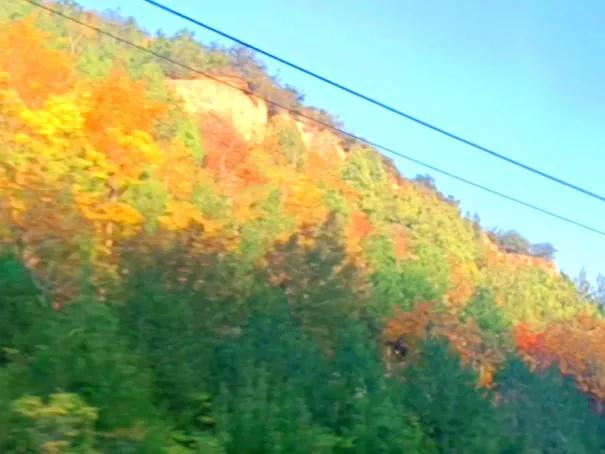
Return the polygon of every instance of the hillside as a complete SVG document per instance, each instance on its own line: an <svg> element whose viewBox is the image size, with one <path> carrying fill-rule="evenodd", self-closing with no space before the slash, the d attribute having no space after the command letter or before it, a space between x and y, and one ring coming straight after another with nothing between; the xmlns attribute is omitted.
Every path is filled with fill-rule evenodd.
<svg viewBox="0 0 605 454"><path fill-rule="evenodd" d="M185 33L172 37L146 35L134 22L84 12L72 5L50 5L156 52L211 73L214 79L205 78L22 2L4 2L0 12L0 452L93 452L248 453L299 452L420 453L605 452L602 402L605 397L605 326L600 307L560 273L543 247L532 247L510 233L484 232L478 221L463 217L455 201L440 194L427 178L404 179L386 157L290 111L336 125L330 114L304 105L297 91L279 85L247 51L203 47ZM264 99L289 107L280 110Z"/></svg>

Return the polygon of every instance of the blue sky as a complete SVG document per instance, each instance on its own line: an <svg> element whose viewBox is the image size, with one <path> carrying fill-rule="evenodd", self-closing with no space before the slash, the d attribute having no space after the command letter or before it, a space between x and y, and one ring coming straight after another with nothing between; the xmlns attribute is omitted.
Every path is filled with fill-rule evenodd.
<svg viewBox="0 0 605 454"><path fill-rule="evenodd" d="M601 194L605 194L605 1L599 0L508 0L497 2L462 0L310 0L200 1L164 0L164 4L389 104L502 153ZM495 189L605 231L605 205L422 128L285 67L266 61L271 73L304 92L307 102L336 114L348 130ZM435 174L439 190L460 200L462 211L478 212L485 227L514 228L533 242L551 242L558 249L557 264L574 278L585 265L590 277L605 272L605 238ZM228 42L138 0L79 0L84 7L100 10L119 9L124 16L133 16L146 30L171 33L183 28L192 28L203 43ZM399 159L393 160L404 175L412 177L427 170Z"/></svg>

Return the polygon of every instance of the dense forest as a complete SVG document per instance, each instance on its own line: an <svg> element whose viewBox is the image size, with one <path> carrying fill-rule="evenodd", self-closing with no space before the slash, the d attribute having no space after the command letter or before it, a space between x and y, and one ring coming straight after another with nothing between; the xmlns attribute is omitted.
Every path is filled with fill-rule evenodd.
<svg viewBox="0 0 605 454"><path fill-rule="evenodd" d="M483 231L478 218L461 214L456 201L439 193L429 175L406 180L384 156L310 121L338 124L328 113L305 105L301 93L274 80L250 51L201 45L187 31L171 36L143 32L133 20L85 12L72 2L45 3L67 15L208 74L213 80L21 1L0 1L0 453L95 453L592 453L605 452L605 325L601 302L605 293L561 274L552 261L555 250L550 244L532 244L512 231Z"/></svg>

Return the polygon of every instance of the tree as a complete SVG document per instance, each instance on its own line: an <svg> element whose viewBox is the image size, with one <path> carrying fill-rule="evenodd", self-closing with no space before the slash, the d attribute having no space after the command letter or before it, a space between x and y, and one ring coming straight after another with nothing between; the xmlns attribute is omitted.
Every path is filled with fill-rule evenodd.
<svg viewBox="0 0 605 454"><path fill-rule="evenodd" d="M14 428L14 438L12 449L19 451L26 449L46 453L68 452L81 453L98 453L93 447L95 443L94 424L98 416L95 408L87 406L83 400L76 394L64 393L54 393L50 395L48 403L44 402L37 396L23 396L13 402Z"/></svg>
<svg viewBox="0 0 605 454"><path fill-rule="evenodd" d="M506 432L512 443L510 452L540 452L550 454L561 453L586 453L601 452L604 446L601 423L598 417L589 411L586 397L579 393L568 379L563 378L555 369L550 369L534 374L518 359L511 359L498 375L497 380L499 391L499 407L505 423Z"/></svg>
<svg viewBox="0 0 605 454"><path fill-rule="evenodd" d="M597 278L597 300L601 305L605 305L605 275L598 275Z"/></svg>
<svg viewBox="0 0 605 454"><path fill-rule="evenodd" d="M338 218L332 217L321 226L293 235L289 240L268 253L264 266L264 274L268 282L284 290L294 316L304 329L315 334L320 341L333 340L337 332L336 326L344 319L358 316L365 297L363 286L363 275L347 258L343 245L338 242L338 233L341 229Z"/></svg>
<svg viewBox="0 0 605 454"><path fill-rule="evenodd" d="M296 125L291 119L282 115L274 117L271 124L271 139L273 147L284 157L287 163L297 168L301 168L306 158L307 151L306 146Z"/></svg>
<svg viewBox="0 0 605 454"><path fill-rule="evenodd" d="M488 291L484 289L480 289L466 306L462 312L462 320L472 319L476 322L478 327L484 335L486 342L493 351L501 353L509 351L513 345L511 340L512 324L510 320L506 318L495 302L492 294Z"/></svg>
<svg viewBox="0 0 605 454"><path fill-rule="evenodd" d="M38 308L36 320L28 330L20 335L9 346L18 353L7 367L9 385L13 399L25 393L43 397L61 391L76 394L98 410L98 418L95 426L98 431L117 434L113 442L143 446L156 435L157 412L153 405L148 371L143 363L130 352L117 320L109 307L92 301L69 306L57 315L49 308ZM141 434L141 424L147 424L148 434Z"/></svg>
<svg viewBox="0 0 605 454"><path fill-rule="evenodd" d="M553 260L557 251L552 244L548 243L538 243L536 244L532 244L529 249L529 254L533 256L543 258L549 260Z"/></svg>
<svg viewBox="0 0 605 454"><path fill-rule="evenodd" d="M173 37L166 37L160 34L152 43L151 48L154 51L172 60L177 60L183 64L192 68L198 71L208 71L226 67L229 63L229 58L223 53L217 52L207 48L195 40L193 33L186 30L178 31ZM159 63L165 75L172 79L185 79L198 77L199 74L165 60L160 60Z"/></svg>
<svg viewBox="0 0 605 454"><path fill-rule="evenodd" d="M413 181L426 188L432 191L437 191L437 189L434 178L431 175L427 174L422 175L418 174L413 180Z"/></svg>
<svg viewBox="0 0 605 454"><path fill-rule="evenodd" d="M30 18L15 21L6 26L2 26L0 34L0 72L5 73L4 77L8 76L10 87L16 90L20 97L28 107L39 107L50 94L57 95L63 94L71 88L75 81L74 61L68 54L53 49L50 44L51 35L34 26L34 21Z"/></svg>
<svg viewBox="0 0 605 454"><path fill-rule="evenodd" d="M405 383L404 389L406 405L419 417L422 425L435 442L440 452L481 453L499 452L504 441L501 437L495 410L489 400L483 397L475 387L477 378L474 372L463 367L444 341L429 338L421 348L421 355L418 361L409 365L404 371L403 376Z"/></svg>
<svg viewBox="0 0 605 454"><path fill-rule="evenodd" d="M507 252L527 255L531 246L530 242L517 232L513 230L503 231L494 230L488 233L489 237L500 247Z"/></svg>

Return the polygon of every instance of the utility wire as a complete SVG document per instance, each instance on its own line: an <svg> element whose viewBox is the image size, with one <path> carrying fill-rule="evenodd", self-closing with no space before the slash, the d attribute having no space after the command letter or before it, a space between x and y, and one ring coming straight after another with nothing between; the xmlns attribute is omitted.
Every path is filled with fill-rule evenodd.
<svg viewBox="0 0 605 454"><path fill-rule="evenodd" d="M440 134L513 165L567 187L605 203L605 197L592 191L519 161L458 135L387 104L310 70L229 34L158 2L153 0L142 0L147 3L162 10L219 35L231 41L248 48L271 59L303 73L363 100L420 125Z"/></svg>
<svg viewBox="0 0 605 454"><path fill-rule="evenodd" d="M201 75L216 82L254 97L299 117L304 118L308 120L356 141L365 144L439 173L499 197L542 213L552 217L605 237L605 231L587 225L564 216L492 189L407 155L388 147L361 137L330 124L284 106L278 103L255 94L251 94L244 89L203 71L194 68L186 64L165 56L143 46L120 37L112 33L45 5L33 0L22 0L24 1L65 19L95 31L100 34L111 38L119 42L147 53L175 65Z"/></svg>

